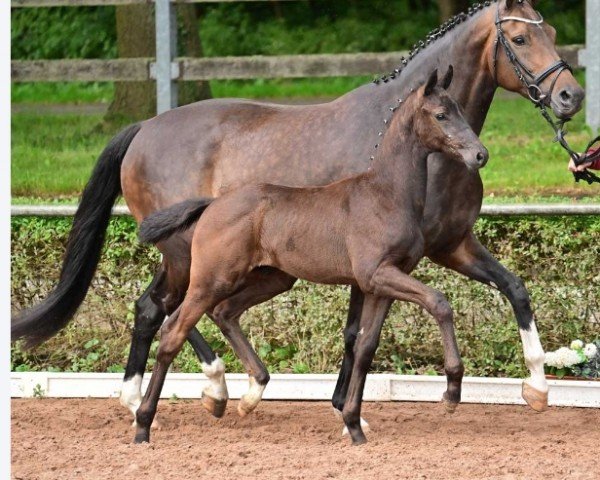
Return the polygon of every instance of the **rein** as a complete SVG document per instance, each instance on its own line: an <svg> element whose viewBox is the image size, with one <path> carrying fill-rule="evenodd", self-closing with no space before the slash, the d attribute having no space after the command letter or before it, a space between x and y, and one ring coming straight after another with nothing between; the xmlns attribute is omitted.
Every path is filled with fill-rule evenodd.
<svg viewBox="0 0 600 480"><path fill-rule="evenodd" d="M600 141L600 135L592 140L588 145L583 154L579 154L572 149L565 138L567 133L564 128L565 124L571 119L553 120L547 109L545 101L551 96L557 81L562 72L566 70L572 71L572 67L564 60L560 59L536 76L519 59L512 49L502 29L502 23L509 21L516 21L540 26L544 20L538 11L539 18L535 20L512 16L500 17L500 5L498 4L496 20L497 35L493 60L494 70L494 78L497 84L497 62L499 46L502 46L519 79L527 89L529 98L536 108L540 108L540 113L553 129L556 135L555 139L570 156L577 166L594 161L600 157L600 148L593 154L589 153L591 148ZM573 172L576 183L584 179L589 185L596 182L600 183L600 177L587 170L580 172ZM540 86L542 82L555 72L557 73L552 82L548 92L544 93Z"/></svg>

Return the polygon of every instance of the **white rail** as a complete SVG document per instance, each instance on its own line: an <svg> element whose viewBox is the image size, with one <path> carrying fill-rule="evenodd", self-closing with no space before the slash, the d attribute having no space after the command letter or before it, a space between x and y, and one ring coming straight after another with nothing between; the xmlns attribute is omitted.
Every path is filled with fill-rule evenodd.
<svg viewBox="0 0 600 480"><path fill-rule="evenodd" d="M481 210L481 216L561 216L584 215L600 215L600 204L581 204L577 205L567 204L513 204L511 205L484 205ZM11 216L55 217L73 216L77 210L77 206L33 205L13 205L11 208ZM131 214L126 206L116 206L113 210L113 215L120 216L126 216Z"/></svg>
<svg viewBox="0 0 600 480"><path fill-rule="evenodd" d="M123 374L102 373L11 372L11 397L16 398L40 396L64 398L77 397L113 398L119 396ZM368 401L416 401L439 402L446 387L446 379L442 376L418 376L387 374L372 374L367 377L364 398ZM264 399L277 400L330 400L338 377L332 374L274 374L264 393ZM521 379L464 377L462 397L464 403L515 404L524 404L521 394ZM549 405L554 406L600 408L600 381L549 380ZM175 395L179 398L199 398L208 379L202 374L169 373L161 395L165 399ZM230 398L237 399L248 390L248 376L243 374L226 374ZM147 387L151 374L144 376L143 389Z"/></svg>

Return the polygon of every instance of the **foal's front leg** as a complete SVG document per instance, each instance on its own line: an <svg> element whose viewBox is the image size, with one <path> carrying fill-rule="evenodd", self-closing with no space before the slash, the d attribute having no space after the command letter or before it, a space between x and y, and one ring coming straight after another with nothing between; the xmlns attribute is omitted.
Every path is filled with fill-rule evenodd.
<svg viewBox="0 0 600 480"><path fill-rule="evenodd" d="M519 328L526 364L530 372L530 377L523 382L522 395L530 407L537 411L542 411L546 409L548 404L548 386L544 372L544 352L539 337L531 307L528 293L522 281L498 262L485 247L481 245L471 231L470 233L452 253L439 253L429 256L433 261L456 271L472 279L496 288L508 298L513 308Z"/></svg>
<svg viewBox="0 0 600 480"><path fill-rule="evenodd" d="M461 387L464 370L454 331L453 312L449 303L442 293L420 282L392 265L381 265L371 279L375 295L389 297L403 301L407 301L418 304L431 314L436 320L441 332L444 351L444 368L447 378L447 389L442 398L448 412L453 413L461 398Z"/></svg>
<svg viewBox="0 0 600 480"><path fill-rule="evenodd" d="M354 359L348 382L347 393L342 413L343 418L354 445L359 445L367 442L361 425L361 407L366 376L370 367L378 345L382 327L392 302L391 298L384 298L371 295L365 295L359 325L360 329L357 333L357 339L355 345Z"/></svg>

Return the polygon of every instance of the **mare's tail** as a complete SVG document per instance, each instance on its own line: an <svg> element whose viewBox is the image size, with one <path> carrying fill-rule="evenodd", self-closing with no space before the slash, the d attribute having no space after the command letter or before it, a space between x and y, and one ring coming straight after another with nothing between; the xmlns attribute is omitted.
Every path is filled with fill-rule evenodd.
<svg viewBox="0 0 600 480"><path fill-rule="evenodd" d="M212 198L200 198L181 202L163 210L154 213L145 218L140 226L139 233L139 238L142 243L156 243L169 237L178 232L188 229L193 223L197 221L204 211L214 199Z"/></svg>
<svg viewBox="0 0 600 480"><path fill-rule="evenodd" d="M11 321L11 336L13 341L24 337L27 347L36 346L54 335L67 325L84 299L90 285L98 263L113 204L121 192L120 172L122 161L132 141L141 128L140 124L134 124L123 130L112 139L100 156L82 195L67 242L66 251L58 284L42 302L35 306L19 313Z"/></svg>

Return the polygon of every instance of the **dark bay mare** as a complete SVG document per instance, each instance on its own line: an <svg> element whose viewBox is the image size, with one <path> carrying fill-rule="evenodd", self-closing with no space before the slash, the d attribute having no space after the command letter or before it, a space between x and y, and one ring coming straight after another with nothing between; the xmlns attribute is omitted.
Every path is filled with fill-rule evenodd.
<svg viewBox="0 0 600 480"><path fill-rule="evenodd" d="M185 229L202 214L194 230L191 249L191 266L189 286L183 302L163 325L156 363L146 394L137 412L136 442L147 442L168 367L181 349L189 333L203 315L247 285L247 278L255 268L270 267L312 282L351 285L361 290L364 299L343 417L354 444L367 442L360 424L360 411L365 380L378 344L382 325L393 300L410 301L423 307L436 319L442 334L448 386L443 399L454 406L459 402L462 364L454 332L452 309L442 293L426 286L409 275L423 256L425 243L422 230L425 192L427 187L427 157L434 152L444 153L443 162L460 162L466 173L484 166L489 154L464 118L457 104L445 91L452 81L452 66L439 87L437 69L431 75L426 84L408 96L390 120L390 125L368 171L321 187L295 188L270 184L249 185L223 195L211 203L210 199L189 200L148 216L140 226L140 239L154 243L167 240L175 231ZM259 381L269 374L241 330L238 318L229 318L217 323L250 374L256 388L241 398L238 409L243 416L251 412L259 402L265 385Z"/></svg>
<svg viewBox="0 0 600 480"><path fill-rule="evenodd" d="M180 107L118 133L101 155L83 195L71 232L58 285L42 303L17 315L12 321L12 339L24 337L28 345L36 345L63 329L83 301L97 265L112 205L121 192L138 223L152 213L193 197L215 197L244 185L266 182L296 186L322 185L366 170L399 99L405 98L436 67L443 71L452 63L456 68L456 77L449 91L465 111L465 117L475 132L480 133L497 86L549 105L559 118L568 118L580 110L584 93L555 50L555 30L541 20L531 1L502 0L477 5L435 30L412 50L409 59L402 59L398 69L380 81L356 89L330 103L305 106L286 106L231 99L211 100ZM524 383L524 397L533 408L544 409L547 399L547 384L543 374L543 350L539 340L527 292L522 282L502 266L478 241L472 231L482 200L481 176L454 162L446 162L440 153L429 156L424 218L425 255L435 262L501 291L511 302L520 330L526 363L531 375ZM164 259L148 289L137 302L132 344L121 399L134 414L141 400L140 388L151 342L166 316L179 306L187 290L190 265L190 237L183 232L159 244ZM212 318L235 318L244 310L292 287L295 279L274 269L257 269L239 294L215 307ZM205 393L209 410L221 415L228 395L223 377L224 367L195 329L190 338L212 383ZM357 288L352 288L346 332L346 352L333 404L342 410L364 296Z"/></svg>

